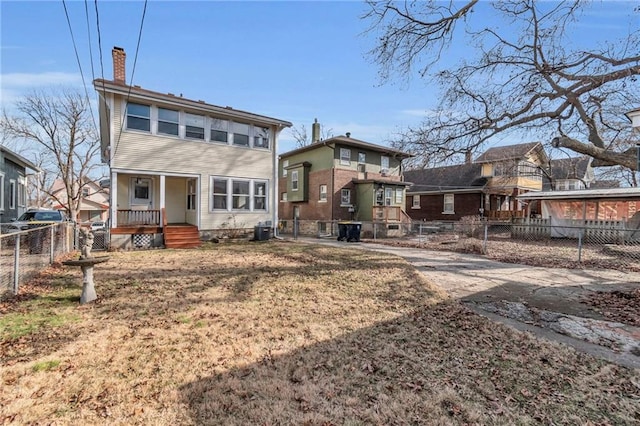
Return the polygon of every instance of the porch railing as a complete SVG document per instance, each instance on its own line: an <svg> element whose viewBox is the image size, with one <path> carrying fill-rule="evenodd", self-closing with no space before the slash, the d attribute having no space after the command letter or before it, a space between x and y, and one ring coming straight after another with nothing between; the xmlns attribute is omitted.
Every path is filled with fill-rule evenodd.
<svg viewBox="0 0 640 426"><path fill-rule="evenodd" d="M117 210L117 226L161 226L161 210Z"/></svg>
<svg viewBox="0 0 640 426"><path fill-rule="evenodd" d="M396 206L373 206L373 217L374 221L382 221L386 222L391 221L397 222L401 221L402 217L402 211L400 207Z"/></svg>

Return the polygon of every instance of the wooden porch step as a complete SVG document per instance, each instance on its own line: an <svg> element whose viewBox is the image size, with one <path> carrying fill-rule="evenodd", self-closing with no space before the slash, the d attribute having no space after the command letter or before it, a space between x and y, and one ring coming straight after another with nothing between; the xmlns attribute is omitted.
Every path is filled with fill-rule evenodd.
<svg viewBox="0 0 640 426"><path fill-rule="evenodd" d="M188 225L167 225L164 229L164 243L166 248L195 248L200 247L201 243L199 231L196 226Z"/></svg>

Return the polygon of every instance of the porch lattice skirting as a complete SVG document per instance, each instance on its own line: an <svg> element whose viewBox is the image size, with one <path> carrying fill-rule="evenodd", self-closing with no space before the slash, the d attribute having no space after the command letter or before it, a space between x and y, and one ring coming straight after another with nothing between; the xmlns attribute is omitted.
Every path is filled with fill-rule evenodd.
<svg viewBox="0 0 640 426"><path fill-rule="evenodd" d="M135 248L149 248L151 247L153 235L151 234L134 234L133 237L133 244Z"/></svg>

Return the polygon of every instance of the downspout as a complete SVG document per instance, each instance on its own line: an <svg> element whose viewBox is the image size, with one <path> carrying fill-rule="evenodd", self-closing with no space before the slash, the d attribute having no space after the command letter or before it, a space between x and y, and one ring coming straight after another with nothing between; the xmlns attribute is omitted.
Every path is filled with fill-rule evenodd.
<svg viewBox="0 0 640 426"><path fill-rule="evenodd" d="M279 169L278 170L279 162L279 156L277 155L278 141L278 137L283 128L283 125L276 125L274 138L273 151L273 194L272 198L273 206L273 214L272 218L273 232L274 237L278 236L277 235L279 215Z"/></svg>

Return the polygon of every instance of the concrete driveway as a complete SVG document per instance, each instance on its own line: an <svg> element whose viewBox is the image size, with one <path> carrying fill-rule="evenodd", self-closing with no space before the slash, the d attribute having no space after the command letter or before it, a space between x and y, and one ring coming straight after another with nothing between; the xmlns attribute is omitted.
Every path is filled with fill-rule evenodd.
<svg viewBox="0 0 640 426"><path fill-rule="evenodd" d="M540 337L570 345L577 349L622 365L640 369L640 328L609 321L590 306L582 302L583 298L597 291L631 290L640 287L640 274L608 270L565 269L537 267L497 262L478 255L400 247L371 243L347 243L329 239L301 238L296 242L331 245L337 247L372 250L402 257L424 274L432 282L443 288L454 298L459 300L478 313L516 328L533 333Z"/></svg>

